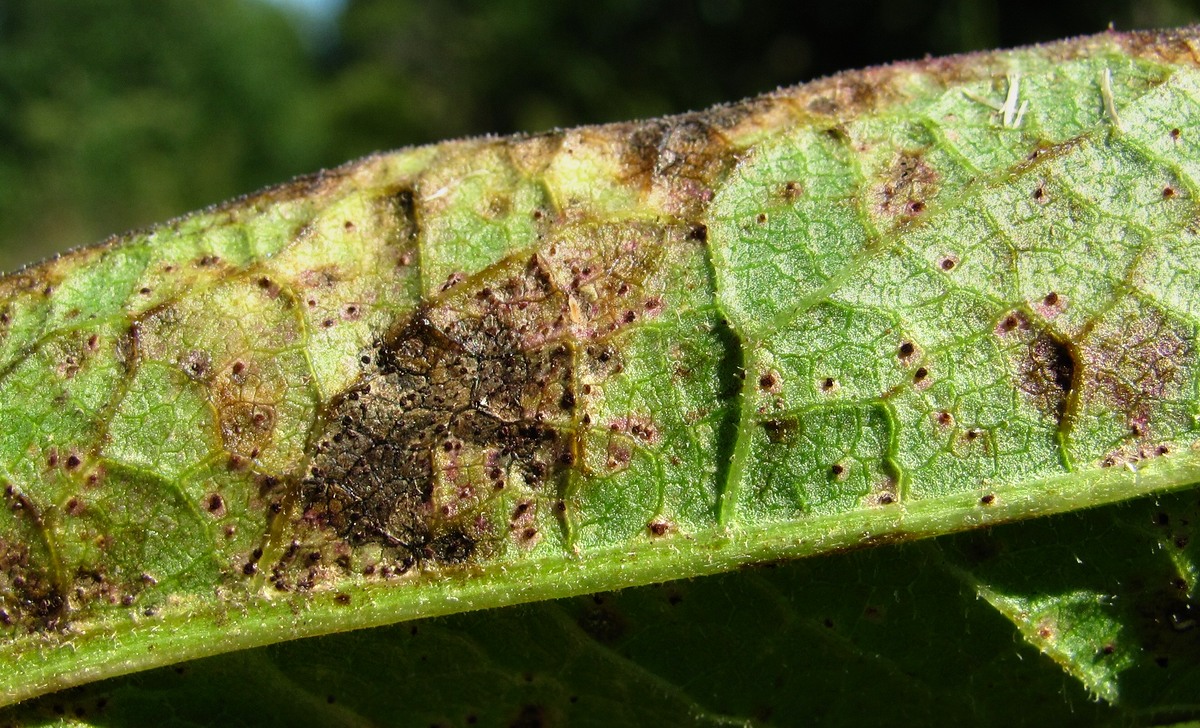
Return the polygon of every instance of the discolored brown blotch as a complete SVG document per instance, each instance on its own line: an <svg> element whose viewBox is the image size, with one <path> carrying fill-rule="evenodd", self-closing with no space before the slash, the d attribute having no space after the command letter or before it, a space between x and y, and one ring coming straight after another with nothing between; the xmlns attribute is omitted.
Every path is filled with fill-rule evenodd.
<svg viewBox="0 0 1200 728"><path fill-rule="evenodd" d="M1200 66L1200 58L1193 39L1185 29L1164 29L1123 33L1111 33L1107 36L1125 52L1137 57L1147 58L1172 65Z"/></svg>
<svg viewBox="0 0 1200 728"><path fill-rule="evenodd" d="M885 172L882 180L876 185L875 192L877 212L881 215L889 217L911 218L921 215L926 209L927 201L937 193L939 176L936 171L926 162L923 151L909 150L898 154Z"/></svg>
<svg viewBox="0 0 1200 728"><path fill-rule="evenodd" d="M223 406L218 409L223 440L228 451L251 457L264 450L271 441L276 421L275 407L271 404L232 400L228 397L219 396L218 400ZM217 393L226 394L223 389Z"/></svg>
<svg viewBox="0 0 1200 728"><path fill-rule="evenodd" d="M655 121L613 126L612 130L620 141L622 152L621 160L625 176L644 190L658 192L669 211L683 218L696 218L700 216L713 196L713 187L736 161L728 151L728 141L712 122L720 124L727 121L703 112Z"/></svg>
<svg viewBox="0 0 1200 728"><path fill-rule="evenodd" d="M1076 368L1075 358L1070 345L1050 330L1033 322L1023 312L1014 312L1005 316L996 327L998 337L1013 343L1010 352L1016 388L1026 395L1041 412L1061 425L1066 414L1068 403L1074 383Z"/></svg>
<svg viewBox="0 0 1200 728"><path fill-rule="evenodd" d="M764 421L762 425L769 441L775 444L788 443L793 439L799 428L799 422L794 418L782 418Z"/></svg>
<svg viewBox="0 0 1200 728"><path fill-rule="evenodd" d="M1044 330L1035 337L1028 348L1027 355L1021 359L1022 368L1019 374L1023 390L1039 402L1044 411L1048 412L1061 421L1065 414L1067 403L1074 381L1075 364L1070 346Z"/></svg>
<svg viewBox="0 0 1200 728"><path fill-rule="evenodd" d="M336 398L326 414L327 423L302 488L306 518L328 527L353 544L379 543L415 560L458 564L472 558L481 540L496 537L481 528L471 509L441 504L436 495L468 485L459 477L475 463L501 483L515 477L529 487L540 488L561 467L564 442L554 424L570 420L564 394L573 391L571 351L564 345L553 344L526 350L517 332L491 314L476 318L453 318L440 326L431 321L431 311L420 311L387 336L373 349L369 370L361 383Z"/></svg>
<svg viewBox="0 0 1200 728"><path fill-rule="evenodd" d="M67 607L67 599L61 587L56 584L50 573L37 562L26 543L0 539L0 626L20 625L29 630L52 629L59 627Z"/></svg>
<svg viewBox="0 0 1200 728"><path fill-rule="evenodd" d="M1102 404L1124 414L1134 434L1142 438L1150 434L1156 404L1170 398L1187 378L1186 370L1194 367L1195 353L1188 333L1156 309L1142 305L1134 312L1111 317L1097 326L1081 346L1086 375L1083 383L1088 395L1098 398Z"/></svg>

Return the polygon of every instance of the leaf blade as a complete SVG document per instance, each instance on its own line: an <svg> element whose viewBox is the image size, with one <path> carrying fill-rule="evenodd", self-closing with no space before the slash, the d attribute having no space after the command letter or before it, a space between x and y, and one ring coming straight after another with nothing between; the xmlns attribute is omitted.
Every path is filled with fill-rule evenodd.
<svg viewBox="0 0 1200 728"><path fill-rule="evenodd" d="M1103 36L1035 49L873 69L703 114L509 140L471 140L374 157L3 279L0 463L10 508L0 526L6 640L0 654L15 678L1 695L9 702L86 680L233 648L409 618L620 587L1109 503L1198 483L1195 276L1162 277L1164 256L1196 250L1191 222L1194 152L1165 115L1200 79L1190 57L1191 32Z"/></svg>

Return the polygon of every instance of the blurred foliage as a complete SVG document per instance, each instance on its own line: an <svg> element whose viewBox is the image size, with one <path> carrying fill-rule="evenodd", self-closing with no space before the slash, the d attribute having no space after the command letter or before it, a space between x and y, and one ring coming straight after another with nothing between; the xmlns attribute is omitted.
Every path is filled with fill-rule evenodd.
<svg viewBox="0 0 1200 728"><path fill-rule="evenodd" d="M322 28L258 0L0 0L0 270L117 232L164 219L303 172L383 149L472 134L512 132L664 114L736 99L843 69L900 59L1033 42L1101 30L1179 25L1200 20L1200 0L1099 0L1088 4L1002 3L997 0L842 0L836 3L773 3L762 0L593 0L587 3L554 3L535 0L349 0L335 27Z"/></svg>

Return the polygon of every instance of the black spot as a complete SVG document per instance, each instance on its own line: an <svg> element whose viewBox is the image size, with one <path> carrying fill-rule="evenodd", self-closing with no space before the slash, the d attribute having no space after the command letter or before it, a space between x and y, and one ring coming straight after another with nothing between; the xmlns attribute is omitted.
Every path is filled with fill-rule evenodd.
<svg viewBox="0 0 1200 728"><path fill-rule="evenodd" d="M207 509L209 512L214 514L223 512L224 508L223 498L218 494L214 493L209 496L207 503Z"/></svg>

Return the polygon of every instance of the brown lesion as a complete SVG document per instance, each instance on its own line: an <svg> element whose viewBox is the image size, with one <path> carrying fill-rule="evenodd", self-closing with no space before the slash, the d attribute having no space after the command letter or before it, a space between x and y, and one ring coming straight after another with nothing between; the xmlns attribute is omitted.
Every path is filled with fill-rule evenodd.
<svg viewBox="0 0 1200 728"><path fill-rule="evenodd" d="M565 448L561 425L570 419L567 393L573 392L571 355L567 346L556 343L532 350L523 348L517 333L494 316L455 320L451 326L438 326L425 309L412 316L378 343L363 381L337 398L326 415L327 423L302 486L306 520L328 527L353 545L375 543L396 550L402 558L453 563L468 560L494 533L477 506L491 491L502 490L518 479L523 486L539 490L558 473ZM466 505L458 509L456 498Z"/></svg>
<svg viewBox="0 0 1200 728"><path fill-rule="evenodd" d="M1013 383L1038 411L1055 422L1057 428L1064 430L1068 427L1067 416L1072 393L1076 386L1076 355L1073 343L1055 332L1043 322L1033 318L1023 310L1014 310L1004 315L995 326L994 333L1004 344L1008 350L1012 369Z"/></svg>
<svg viewBox="0 0 1200 728"><path fill-rule="evenodd" d="M0 631L6 628L20 627L29 631L54 630L64 626L69 609L67 587L45 545L45 525L41 509L15 485L8 484L3 487L3 505L12 515L11 530L0 536Z"/></svg>
<svg viewBox="0 0 1200 728"><path fill-rule="evenodd" d="M924 150L905 150L896 155L874 190L878 214L891 217L914 218L925 212L929 200L937 194L939 186L939 176L926 160Z"/></svg>
<svg viewBox="0 0 1200 728"><path fill-rule="evenodd" d="M635 224L564 226L535 254L505 260L463 281L397 322L363 355L360 380L329 402L310 448L311 460L300 487L301 523L324 533L329 542L383 548L382 562L404 565L457 563L480 558L507 546L532 549L541 539L544 512L561 497L568 469L582 467L585 430L590 426L587 404L598 382L619 372L622 364L610 337L625 328L662 313L659 274L663 229ZM516 523L509 514L516 502L529 503ZM561 520L571 517L560 510L549 516Z"/></svg>

